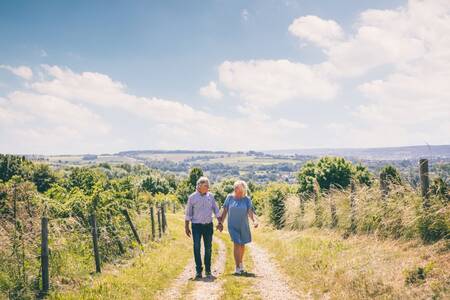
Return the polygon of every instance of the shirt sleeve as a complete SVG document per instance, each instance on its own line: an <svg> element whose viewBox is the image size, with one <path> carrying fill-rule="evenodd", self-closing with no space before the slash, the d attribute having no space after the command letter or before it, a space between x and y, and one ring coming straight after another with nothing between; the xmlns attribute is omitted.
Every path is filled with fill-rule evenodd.
<svg viewBox="0 0 450 300"><path fill-rule="evenodd" d="M253 206L252 201L250 197L247 197L247 210L253 210Z"/></svg>
<svg viewBox="0 0 450 300"><path fill-rule="evenodd" d="M227 196L224 202L223 207L227 209L228 209L229 205L229 200L230 202L229 198L230 200L230 195L227 195Z"/></svg>
<svg viewBox="0 0 450 300"><path fill-rule="evenodd" d="M212 207L214 214L216 217L218 219L220 215L219 210L219 209L215 200L214 195L212 195Z"/></svg>
<svg viewBox="0 0 450 300"><path fill-rule="evenodd" d="M188 197L187 206L186 204L185 219L187 221L192 221L193 213L192 197Z"/></svg>

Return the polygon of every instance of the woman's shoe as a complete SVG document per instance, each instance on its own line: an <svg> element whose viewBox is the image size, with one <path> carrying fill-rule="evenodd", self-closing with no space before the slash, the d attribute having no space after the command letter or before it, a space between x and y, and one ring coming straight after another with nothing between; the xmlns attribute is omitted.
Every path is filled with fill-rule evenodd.
<svg viewBox="0 0 450 300"><path fill-rule="evenodd" d="M243 271L238 267L236 267L235 270L234 275L241 275L241 271Z"/></svg>

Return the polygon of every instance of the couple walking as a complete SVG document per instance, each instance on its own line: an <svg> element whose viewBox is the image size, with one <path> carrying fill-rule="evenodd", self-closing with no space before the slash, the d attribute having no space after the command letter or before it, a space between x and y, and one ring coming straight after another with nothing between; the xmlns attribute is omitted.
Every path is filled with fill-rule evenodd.
<svg viewBox="0 0 450 300"><path fill-rule="evenodd" d="M243 263L243 257L245 249L245 244L251 242L251 234L248 219L250 217L256 229L258 225L252 209L252 202L250 198L247 194L247 185L244 181L239 180L234 183L234 191L227 196L223 205L221 213L213 196L209 191L209 182L208 178L203 176L198 179L196 186L196 191L189 196L186 208L185 217L185 232L188 237L193 236L193 245L196 270L196 279L202 278L202 274L203 268L200 249L201 247L201 239L203 238L205 252L204 257L205 275L211 278L211 256L212 240L214 229L212 214L218 220L217 230L223 231L223 222L227 216L228 231L234 244L235 274L240 275L245 274ZM191 223L191 230L188 224Z"/></svg>

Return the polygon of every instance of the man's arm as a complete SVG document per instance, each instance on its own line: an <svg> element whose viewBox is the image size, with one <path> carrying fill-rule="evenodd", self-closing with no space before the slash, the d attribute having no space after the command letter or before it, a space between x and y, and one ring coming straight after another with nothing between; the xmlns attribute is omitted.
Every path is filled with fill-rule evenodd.
<svg viewBox="0 0 450 300"><path fill-rule="evenodd" d="M218 221L218 223L222 223L222 220L219 209L215 200L214 195L212 198L212 208L215 216Z"/></svg>
<svg viewBox="0 0 450 300"><path fill-rule="evenodd" d="M192 207L192 200L189 196L187 203L185 214L185 232L188 237L192 236L191 235L191 232L189 228L189 224L192 220L192 212L193 214Z"/></svg>

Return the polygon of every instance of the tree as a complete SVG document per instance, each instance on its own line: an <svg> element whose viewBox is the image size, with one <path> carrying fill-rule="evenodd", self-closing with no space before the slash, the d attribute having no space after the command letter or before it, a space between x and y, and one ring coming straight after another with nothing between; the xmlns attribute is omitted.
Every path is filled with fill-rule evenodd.
<svg viewBox="0 0 450 300"><path fill-rule="evenodd" d="M396 168L391 165L387 165L381 169L380 174L380 180L384 182L389 185L390 184L400 184L402 183L401 179L400 174Z"/></svg>
<svg viewBox="0 0 450 300"><path fill-rule="evenodd" d="M308 194L312 194L314 191L314 180L316 177L316 166L314 162L312 161L307 161L301 168L297 176L297 178L299 185L299 193Z"/></svg>
<svg viewBox="0 0 450 300"><path fill-rule="evenodd" d="M310 161L303 165L297 177L299 184L299 193L310 194L314 192L314 179L316 179L321 189L326 191L333 187L340 188L346 188L350 183L354 169L351 163L340 157L321 157L317 163Z"/></svg>
<svg viewBox="0 0 450 300"><path fill-rule="evenodd" d="M179 183L177 187L176 193L178 200L182 203L186 203L189 195L195 191L196 189L196 184L198 179L202 176L203 176L203 172L201 168L195 167L191 169L189 174L187 178Z"/></svg>
<svg viewBox="0 0 450 300"><path fill-rule="evenodd" d="M285 214L286 208L285 201L287 196L289 192L289 186L286 184L270 184L267 189L267 197L269 209L269 218L270 222L276 229L280 229L284 227L285 221Z"/></svg>
<svg viewBox="0 0 450 300"><path fill-rule="evenodd" d="M188 177L188 181L191 187L192 187L192 191L195 191L196 187L197 180L201 177L203 176L203 171L202 169L198 167L195 167L191 169Z"/></svg>
<svg viewBox="0 0 450 300"><path fill-rule="evenodd" d="M67 184L69 189L73 189L73 188L77 187L83 191L87 195L91 195L93 191L94 186L98 180L98 177L93 170L84 167L80 168L78 167L73 169L68 178Z"/></svg>
<svg viewBox="0 0 450 300"><path fill-rule="evenodd" d="M212 188L212 192L214 195L215 199L220 206L224 203L226 196L234 190L233 183L234 185L234 180L229 178L227 178L218 183L214 184Z"/></svg>
<svg viewBox="0 0 450 300"><path fill-rule="evenodd" d="M32 168L32 161L26 160L24 156L6 155L0 154L0 180L5 182L9 180L16 175L27 180L30 179L30 176Z"/></svg>
<svg viewBox="0 0 450 300"><path fill-rule="evenodd" d="M367 186L371 186L373 182L373 177L372 175L366 167L360 164L358 164L354 167L353 172L353 177L357 183L366 185Z"/></svg>
<svg viewBox="0 0 450 300"><path fill-rule="evenodd" d="M52 184L56 182L56 177L48 165L44 164L38 164L34 166L32 176L32 180L36 186L37 190L42 193L46 191L50 188Z"/></svg>
<svg viewBox="0 0 450 300"><path fill-rule="evenodd" d="M164 178L160 176L155 175L151 175L143 180L141 187L145 190L149 192L153 195L154 195L158 193L167 194L169 193L171 188L168 181Z"/></svg>

